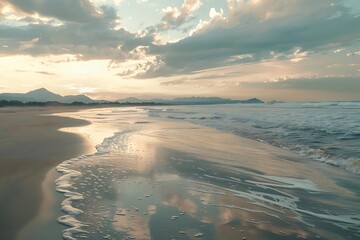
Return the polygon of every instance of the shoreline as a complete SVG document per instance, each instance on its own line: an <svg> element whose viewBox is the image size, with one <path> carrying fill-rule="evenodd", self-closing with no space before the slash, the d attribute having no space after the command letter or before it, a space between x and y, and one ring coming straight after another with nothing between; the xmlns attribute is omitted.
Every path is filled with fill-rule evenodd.
<svg viewBox="0 0 360 240"><path fill-rule="evenodd" d="M96 110L82 111L76 116L83 119L89 119L102 130L108 130L109 126L117 126L119 131L107 138L98 147L100 154L89 155L71 164L71 169L83 173L66 187L82 199L67 206L84 211L76 219L80 221L78 225L87 224L84 228L74 233L74 238L103 239L121 239L129 237L137 239L161 239L165 236L182 239L203 235L210 239L216 235L221 239L238 239L244 237L254 239L291 239L306 237L313 240L319 236L329 239L340 239L347 234L353 236L354 232L345 229L351 225L357 229L360 224L352 214L356 208L357 190L352 187L358 179L339 169L308 160L288 151L260 142L204 126L176 120L150 118L140 109L109 110L102 112ZM163 229L157 228L160 224L168 227ZM76 117L71 113L65 115L71 117Z"/></svg>
<svg viewBox="0 0 360 240"><path fill-rule="evenodd" d="M68 215L59 209L65 195L55 192L55 179L63 175L54 169L65 160L78 159L71 164L71 170L79 171L81 175L69 184L62 186L84 198L67 206L77 208L85 212L75 218L82 223L90 223L85 229L87 233L75 232L75 236L94 239L131 236L137 239L162 239L163 235L178 237L183 235L194 236L199 232L207 236L216 234L226 235L227 239L237 239L243 236L262 239L291 239L304 236L314 239L319 235L330 237L343 234L354 234L343 229L338 229L334 232L328 227L320 227L327 221L348 224L358 228L358 220L352 218L352 211L359 208L355 205L358 190L354 187L358 176L351 177L347 172L300 157L293 153L267 144L205 126L177 120L150 117L140 108L76 109L79 111L62 111L56 108L51 111L34 110L30 115L25 108L22 112L6 114L18 114L13 120L7 119L8 125L20 126L17 121L23 123L16 131L32 140L45 141L40 137L34 137L32 133L41 130L47 138L55 137L68 139L67 146L61 146L65 152L57 151L57 157L63 158L44 167L38 159L27 159L27 165L39 165L42 170L31 174L41 178L38 191L28 188L26 193L36 194L36 199L25 200L26 205L37 206L36 212L31 215L27 211L28 221L17 229L15 240L36 240L61 239L61 233L68 227L55 222L58 217ZM155 223L168 224L172 227L164 232ZM67 149L78 150L76 155L64 159L64 154L71 154ZM34 143L40 155L46 152L40 143ZM304 223L317 224L321 229L315 231ZM194 233L193 224L187 226L185 219L191 220L197 227ZM338 206L328 199L332 199L347 207ZM286 224L278 220L284 217L290 221ZM18 204L24 204L24 198L19 197ZM20 144L18 151L23 153L24 146ZM8 190L8 195L14 197L18 196ZM22 185L29 184L24 176ZM317 209L311 208L318 205L326 207ZM20 209L15 209L15 213L23 214ZM29 119L18 120L21 115ZM98 143L97 151L93 147ZM14 149L9 149L14 154ZM191 135L191 141L187 140Z"/></svg>
<svg viewBox="0 0 360 240"><path fill-rule="evenodd" d="M77 134L61 131L62 128L80 127L92 124L87 121L65 117L54 116L51 114L79 110L77 109L51 108L47 109L33 108L13 108L0 111L0 116L1 120L0 125L0 151L1 155L0 164L0 213L0 231L4 239L15 239L22 229L33 221L39 213L44 198L43 183L49 171L63 161L83 154L89 147L85 137Z"/></svg>

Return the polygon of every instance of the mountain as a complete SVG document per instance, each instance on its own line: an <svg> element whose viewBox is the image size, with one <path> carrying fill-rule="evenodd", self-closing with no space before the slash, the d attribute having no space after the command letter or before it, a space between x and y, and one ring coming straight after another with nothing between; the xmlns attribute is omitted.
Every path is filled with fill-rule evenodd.
<svg viewBox="0 0 360 240"><path fill-rule="evenodd" d="M196 97L180 98L176 98L172 100L156 99L151 99L149 100L130 97L130 98L123 99L118 101L118 102L123 103L157 103L165 104L180 105L192 105L197 104L195 105L217 104L238 103L264 103L262 100L255 98L250 99L246 100L237 100L227 99L216 97Z"/></svg>
<svg viewBox="0 0 360 240"><path fill-rule="evenodd" d="M63 97L63 101L64 103L68 103L79 102L87 103L104 102L102 101L97 101L92 99L85 95L68 95L70 96L65 96Z"/></svg>
<svg viewBox="0 0 360 240"><path fill-rule="evenodd" d="M80 95L62 96L58 94L53 93L48 90L44 88L40 88L23 94L19 93L6 93L0 94L0 100L12 101L31 102L47 102L51 101L63 103L70 103L77 102L90 103L94 103L95 101L88 97L84 95Z"/></svg>
<svg viewBox="0 0 360 240"><path fill-rule="evenodd" d="M103 100L94 100L85 95L75 95L63 96L54 93L44 88L40 88L26 93L6 93L0 94L0 101L20 101L20 103L30 103L30 105L34 103L42 103L51 102L65 104L70 104L74 103L77 104L81 103L90 104L147 104L154 105L158 104L179 105L196 105L219 104L246 103L265 103L259 99L255 98L244 100L237 100L227 99L216 97L196 97L180 98L176 98L172 100L156 99L145 100L132 97L120 100L116 102L111 102Z"/></svg>
<svg viewBox="0 0 360 240"><path fill-rule="evenodd" d="M172 101L173 103L180 104L217 104L236 103L264 103L264 102L256 98L254 98L246 100L237 100L227 99L216 97L191 97L189 98L177 98Z"/></svg>
<svg viewBox="0 0 360 240"><path fill-rule="evenodd" d="M48 101L55 101L62 102L60 101L64 98L61 95L53 93L44 88L39 88L41 89L34 90L24 94L24 98L25 97L32 100L41 102Z"/></svg>

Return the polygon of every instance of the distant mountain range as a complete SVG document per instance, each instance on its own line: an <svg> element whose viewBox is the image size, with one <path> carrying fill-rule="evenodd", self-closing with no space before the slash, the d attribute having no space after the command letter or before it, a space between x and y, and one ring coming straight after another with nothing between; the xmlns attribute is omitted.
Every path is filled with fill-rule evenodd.
<svg viewBox="0 0 360 240"><path fill-rule="evenodd" d="M160 104L183 105L206 104L216 104L239 103L265 103L261 100L256 98L245 100L235 100L227 99L216 97L198 97L180 98L176 98L172 100L156 99L146 99L132 98L134 97L119 100L114 102L103 100L94 100L89 97L85 95L76 95L62 96L58 94L53 93L48 90L44 88L40 88L26 93L4 93L0 94L0 101L19 101L23 103L39 102L42 103L51 102L55 102L65 104L83 103L84 104L103 104L107 103L112 104L139 104L143 103L148 104Z"/></svg>
<svg viewBox="0 0 360 240"><path fill-rule="evenodd" d="M124 103L130 103L128 102L134 103L138 103L149 102L166 104L179 105L210 104L218 104L237 103L264 103L262 100L255 98L244 100L237 100L227 99L216 97L194 97L180 98L176 98L171 100L157 99L152 99L148 100L135 98L131 97L132 98L128 98L120 100L117 102Z"/></svg>
<svg viewBox="0 0 360 240"><path fill-rule="evenodd" d="M85 95L76 95L62 96L58 94L53 93L44 88L39 88L41 89L34 90L27 93L4 93L0 94L0 100L11 101L32 102L54 102L65 103L82 102L87 104L97 102Z"/></svg>

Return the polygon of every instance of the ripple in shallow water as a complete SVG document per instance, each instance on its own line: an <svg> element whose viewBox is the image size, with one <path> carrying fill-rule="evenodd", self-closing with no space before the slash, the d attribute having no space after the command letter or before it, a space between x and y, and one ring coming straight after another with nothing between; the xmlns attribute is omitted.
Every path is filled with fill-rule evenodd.
<svg viewBox="0 0 360 240"><path fill-rule="evenodd" d="M360 215L355 215L348 198L321 191L316 184L309 180L265 175L239 167L237 168L209 162L186 153L169 149L155 149L142 132L132 130L118 133L104 141L98 148L98 153L67 161L57 167L58 171L65 174L57 180L57 190L66 196L61 208L67 213L57 220L70 227L64 233L63 237L70 240L83 238L92 239L164 239L164 237L182 239L202 238L207 239L238 239L244 237L250 239L293 239L297 236L312 239L337 237L341 239L345 236L358 237L360 229ZM139 135L142 140L139 145Z"/></svg>

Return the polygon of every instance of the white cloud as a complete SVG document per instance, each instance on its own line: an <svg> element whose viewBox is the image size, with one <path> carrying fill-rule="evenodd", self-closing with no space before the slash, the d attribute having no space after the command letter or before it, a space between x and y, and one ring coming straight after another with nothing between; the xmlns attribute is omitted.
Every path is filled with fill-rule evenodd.
<svg viewBox="0 0 360 240"><path fill-rule="evenodd" d="M337 49L332 52L337 53L338 53L344 50L344 48L340 48L338 49Z"/></svg>
<svg viewBox="0 0 360 240"><path fill-rule="evenodd" d="M72 90L76 90L78 92L82 94L87 93L92 93L96 91L97 89L98 88L90 87L83 86L73 85L69 85L68 88Z"/></svg>
<svg viewBox="0 0 360 240"><path fill-rule="evenodd" d="M179 10L177 7L169 7L171 6L162 9L164 15L162 19L162 23L159 27L164 30L170 29L174 27L178 27L190 20L191 14L196 10L200 8L201 4L202 4L200 0L184 0L184 2Z"/></svg>
<svg viewBox="0 0 360 240"><path fill-rule="evenodd" d="M202 20L192 31L192 33L201 32L211 29L221 27L232 27L237 25L256 21L260 22L287 17L296 18L303 18L315 12L327 9L326 14L328 13L329 7L334 9L327 19L333 19L329 17L335 14L340 14L340 11L336 11L336 6L331 6L328 0L317 1L307 0L279 0L275 1L271 0L227 0L228 8L228 16L224 17L222 8L218 13L213 7L210 11L210 21ZM310 7L306 7L306 5L310 5ZM342 15L337 16L341 17Z"/></svg>
<svg viewBox="0 0 360 240"><path fill-rule="evenodd" d="M353 52L347 53L347 56L360 56L360 51L355 51Z"/></svg>
<svg viewBox="0 0 360 240"><path fill-rule="evenodd" d="M296 63L301 61L306 57L308 56L310 52L306 51L302 51L301 48L297 48L294 52L291 59L289 60L292 62Z"/></svg>
<svg viewBox="0 0 360 240"><path fill-rule="evenodd" d="M208 21L200 20L198 24L194 29L190 31L190 35L192 35L196 33L204 32L210 29L211 28L221 27L226 21L226 17L224 17L224 13L223 9L220 9L220 11L218 13L215 8L211 8L209 12L210 20Z"/></svg>

